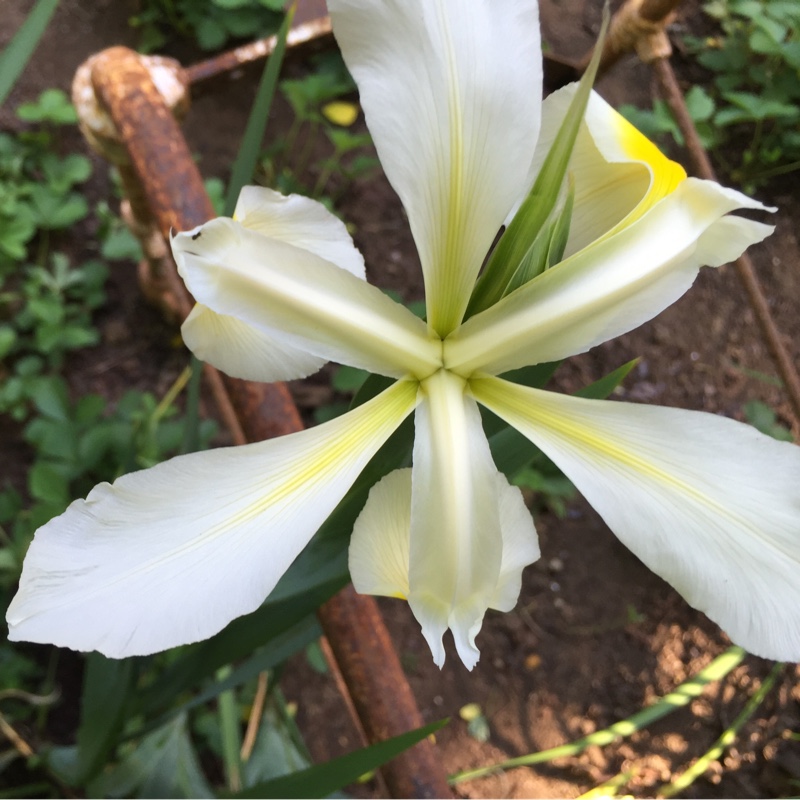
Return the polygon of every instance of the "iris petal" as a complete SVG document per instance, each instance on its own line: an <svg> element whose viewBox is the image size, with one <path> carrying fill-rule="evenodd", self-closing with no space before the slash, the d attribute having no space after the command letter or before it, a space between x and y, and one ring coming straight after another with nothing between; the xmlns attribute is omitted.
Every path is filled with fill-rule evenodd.
<svg viewBox="0 0 800 800"><path fill-rule="evenodd" d="M532 159L540 121L542 73L537 3L526 0L473 1L467 6L453 0L329 0L335 34L345 60L358 85L360 98L383 168L404 204L421 260L425 280L429 325L443 337L459 324L484 257L512 205L524 191L527 169Z"/></svg>
<svg viewBox="0 0 800 800"><path fill-rule="evenodd" d="M793 662L800 658L800 447L776 441L739 422L705 413L608 401L586 400L519 386L494 378L470 382L475 397L540 447L575 484L620 539L652 570L673 585L691 605L706 613L740 645L756 655Z"/></svg>
<svg viewBox="0 0 800 800"><path fill-rule="evenodd" d="M211 221L193 232L177 234L171 242L180 273L196 300L217 313L233 317L287 344L321 357L394 377L402 377L410 372L427 375L439 367L441 344L430 340L425 325L408 310L385 295L380 290L309 251L259 234L230 219L220 218Z"/></svg>
<svg viewBox="0 0 800 800"><path fill-rule="evenodd" d="M210 637L235 618L256 609L310 538L333 510L369 460L416 404L416 385L411 382L398 382L368 403L325 425L265 442L183 456L100 485L38 531L26 557L19 590L7 612L10 639L52 643L80 650L97 650L111 657L143 655Z"/></svg>
<svg viewBox="0 0 800 800"><path fill-rule="evenodd" d="M444 366L466 376L478 371L494 374L537 363L555 361L582 352L637 327L660 313L688 290L702 265L718 266L739 256L747 246L762 240L772 231L772 227L740 217L724 215L739 208L764 209L760 203L715 183L688 178L639 220L553 267L485 311L470 319L445 341Z"/></svg>

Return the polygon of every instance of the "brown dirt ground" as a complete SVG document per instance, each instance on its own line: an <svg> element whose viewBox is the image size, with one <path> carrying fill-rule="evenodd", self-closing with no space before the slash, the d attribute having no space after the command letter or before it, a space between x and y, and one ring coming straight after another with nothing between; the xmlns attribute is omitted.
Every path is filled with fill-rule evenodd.
<svg viewBox="0 0 800 800"><path fill-rule="evenodd" d="M479 640L482 662L468 674L451 651L443 671L436 669L405 603L380 601L394 642L426 720L452 718L436 739L447 772L471 768L568 742L630 715L701 669L728 646L729 639L627 551L583 501L576 501L563 521L545 513L536 518L544 558L526 571L520 603L511 614L489 613ZM570 392L636 356L643 358L627 383L622 397L743 418L743 403L754 398L768 402L787 423L791 414L780 388L751 376L750 370L775 374L734 269L704 270L692 291L652 322L563 366L555 387ZM771 668L768 662L749 657L729 678L684 709L626 741L543 766L520 769L457 785L456 794L465 797L575 797L625 770L634 773L625 791L645 798L707 750ZM84 391L104 391L112 400L132 384L163 392L183 364L182 355L169 343L172 333L137 295L132 270L118 269L112 278L109 306L98 319L105 338L97 353L75 360L75 385ZM689 792L698 797L785 796L797 792L800 756L786 734L800 730L800 671L787 666L777 686L735 744ZM132 6L112 0L64 0L34 60L0 114L0 127L14 126L10 110L49 85L65 88L84 57L106 46L136 41L125 23ZM340 203L343 214L354 226L356 242L365 255L372 280L417 298L421 289L415 252L399 204L383 178L355 184ZM205 175L226 175L249 107L257 71L246 70L207 85L195 98L185 129ZM798 248L793 220L800 206L788 180L761 198L779 206L776 234L751 252L779 326L796 359L800 348ZM339 755L358 743L331 678L318 675L298 656L285 681L285 691L298 705L298 720L316 760ZM591 0L542 0L543 32L553 51L573 58L585 52L598 28L598 3ZM653 89L647 68L628 58L603 80L598 89L612 102L647 101ZM467 703L479 703L489 721L490 737L484 744L471 737L457 711ZM10 16L0 33L0 47L32 5L32 0L10 0ZM98 160L91 190L97 198L111 196L104 170ZM272 135L287 123L287 110L279 105ZM367 783L357 793L374 795L378 789ZM298 389L301 404L310 396ZM79 231L91 242L92 230Z"/></svg>

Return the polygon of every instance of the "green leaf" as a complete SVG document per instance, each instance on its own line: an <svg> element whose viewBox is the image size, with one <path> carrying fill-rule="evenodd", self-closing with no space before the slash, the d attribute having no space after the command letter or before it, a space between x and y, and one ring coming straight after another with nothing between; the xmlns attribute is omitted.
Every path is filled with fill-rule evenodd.
<svg viewBox="0 0 800 800"><path fill-rule="evenodd" d="M348 581L346 570L337 570L333 576L325 575L325 565L315 573L299 574L294 563L271 595L257 611L233 621L221 632L207 641L185 647L179 660L169 667L154 685L141 694L139 700L141 713L148 713L169 704L179 694L213 673L219 668L236 660L248 657L257 649L288 630L313 612ZM320 573L325 577L319 581Z"/></svg>
<svg viewBox="0 0 800 800"><path fill-rule="evenodd" d="M27 251L26 245L35 235L37 228L34 214L31 208L27 205L19 207L15 216L11 218L0 217L0 250L13 260L22 260L26 257Z"/></svg>
<svg viewBox="0 0 800 800"><path fill-rule="evenodd" d="M2 106L6 98L30 59L47 27L52 16L58 4L58 0L38 0L28 13L25 21L11 40L0 54L0 106Z"/></svg>
<svg viewBox="0 0 800 800"><path fill-rule="evenodd" d="M42 377L31 386L30 396L35 406L42 415L56 420L67 421L70 415L70 404L67 386L63 379L55 377Z"/></svg>
<svg viewBox="0 0 800 800"><path fill-rule="evenodd" d="M233 166L225 204L225 214L229 216L233 214L241 188L251 180L259 156L261 144L265 131L278 78L286 47L286 39L295 13L293 4L285 17L277 36L275 47L266 63L237 156Z"/></svg>
<svg viewBox="0 0 800 800"><path fill-rule="evenodd" d="M243 766L243 786L248 787L308 768L312 765L307 757L297 746L291 731L272 703L265 709L251 756Z"/></svg>
<svg viewBox="0 0 800 800"><path fill-rule="evenodd" d="M5 358L5 356L9 354L17 341L17 333L10 325L0 325L0 359Z"/></svg>
<svg viewBox="0 0 800 800"><path fill-rule="evenodd" d="M186 715L180 715L159 729L146 736L135 749L131 750L118 766L101 776L90 785L90 797L121 797L134 796L146 798L213 798L214 794L205 779L188 733Z"/></svg>
<svg viewBox="0 0 800 800"><path fill-rule="evenodd" d="M710 120L715 110L715 102L702 86L694 85L686 94L685 99L687 108L692 118L696 122L701 122Z"/></svg>
<svg viewBox="0 0 800 800"><path fill-rule="evenodd" d="M530 191L489 257L488 262L475 286L465 317L470 317L491 306L501 298L519 266L528 253L556 204L583 119L599 64L609 20L609 10L604 6L602 26L592 59L581 79L570 106Z"/></svg>
<svg viewBox="0 0 800 800"><path fill-rule="evenodd" d="M370 373L362 369L351 367L345 365L338 368L334 373L331 383L334 389L342 393L350 393L358 391L368 377Z"/></svg>
<svg viewBox="0 0 800 800"><path fill-rule="evenodd" d="M70 154L62 158L53 152L46 152L42 158L41 165L46 182L53 191L62 194L66 193L73 185L84 182L91 176L92 168L90 160L86 157L78 154Z"/></svg>
<svg viewBox="0 0 800 800"><path fill-rule="evenodd" d="M85 425L96 421L101 417L106 406L106 402L103 396L95 394L89 394L81 397L76 404L74 411L74 416L75 422L81 425Z"/></svg>
<svg viewBox="0 0 800 800"><path fill-rule="evenodd" d="M449 720L443 720L406 733L319 765L251 787L241 792L226 796L232 798L306 798L325 797L337 790L355 781L363 775L375 769L442 728Z"/></svg>
<svg viewBox="0 0 800 800"><path fill-rule="evenodd" d="M76 325L66 325L61 330L61 337L54 342L59 344L60 349L64 350L71 349L78 349L97 344L100 340L100 333L95 327L84 327ZM45 347L46 351L51 347Z"/></svg>
<svg viewBox="0 0 800 800"><path fill-rule="evenodd" d="M125 706L134 680L134 663L132 659L114 660L106 658L98 653L92 653L87 656L81 703L81 720L77 733L77 758L76 773L77 783L82 784L96 775L104 766L108 757L115 749L120 731L125 722Z"/></svg>
<svg viewBox="0 0 800 800"><path fill-rule="evenodd" d="M70 497L68 481L60 470L50 462L40 461L32 466L28 474L28 488L31 496L52 506L65 507L69 503Z"/></svg>
<svg viewBox="0 0 800 800"><path fill-rule="evenodd" d="M774 410L770 406L760 401L754 400L747 402L744 406L744 414L747 422L761 432L778 440L792 442L793 438L791 431L780 423Z"/></svg>
<svg viewBox="0 0 800 800"><path fill-rule="evenodd" d="M124 260L137 261L142 258L142 251L140 243L127 227L121 225L113 228L106 236L103 240L101 246L101 254L105 259L112 260Z"/></svg>
<svg viewBox="0 0 800 800"><path fill-rule="evenodd" d="M221 23L209 17L204 17L195 28L195 36L200 47L204 50L211 51L219 49L224 45L228 38L227 31Z"/></svg>
<svg viewBox="0 0 800 800"><path fill-rule="evenodd" d="M31 193L32 206L38 226L45 229L56 229L65 228L86 217L89 211L88 204L84 197L76 193L70 193L65 196L44 185L37 185L32 188Z"/></svg>
<svg viewBox="0 0 800 800"><path fill-rule="evenodd" d="M55 124L77 124L77 115L66 93L59 89L51 88L43 91L36 102L24 103L17 108L17 115L21 120L29 122L47 122Z"/></svg>
<svg viewBox="0 0 800 800"><path fill-rule="evenodd" d="M286 632L273 638L265 645L257 649L246 659L237 665L228 676L215 682L176 707L172 708L157 719L152 727L157 727L174 717L178 713L200 707L215 699L223 692L254 679L263 671L276 668L311 642L318 640L322 633L315 614L309 614ZM152 729L148 723L147 730Z"/></svg>
<svg viewBox="0 0 800 800"><path fill-rule="evenodd" d="M641 358L636 358L619 367L607 375L587 386L575 392L575 396L590 399L605 399L610 396L613 392L623 381L635 366L640 362Z"/></svg>

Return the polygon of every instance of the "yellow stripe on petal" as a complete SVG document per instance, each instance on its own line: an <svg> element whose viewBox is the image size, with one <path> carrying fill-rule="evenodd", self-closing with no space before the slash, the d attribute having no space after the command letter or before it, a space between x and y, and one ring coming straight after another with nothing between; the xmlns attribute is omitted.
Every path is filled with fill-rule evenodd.
<svg viewBox="0 0 800 800"><path fill-rule="evenodd" d="M689 603L719 624L737 644L762 657L790 661L800 660L800 454L798 446L771 439L751 427L723 417L703 413L609 401L585 400L519 386L494 378L471 381L473 396L539 446L568 476L616 534L646 565L675 587Z"/></svg>
<svg viewBox="0 0 800 800"><path fill-rule="evenodd" d="M255 610L346 493L371 458L417 404L417 383L401 380L364 405L324 425L268 441L183 456L99 486L37 532L25 560L19 590L8 611L9 639L48 643L84 651L95 650L114 658L147 654L210 637L235 618Z"/></svg>

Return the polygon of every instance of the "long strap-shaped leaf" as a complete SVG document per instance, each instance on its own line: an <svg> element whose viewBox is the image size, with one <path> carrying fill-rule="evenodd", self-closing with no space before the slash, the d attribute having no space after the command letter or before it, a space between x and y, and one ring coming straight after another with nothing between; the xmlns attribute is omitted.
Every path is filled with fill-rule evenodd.
<svg viewBox="0 0 800 800"><path fill-rule="evenodd" d="M557 202L598 69L603 42L609 22L609 12L606 4L600 34L593 58L583 76L554 142L528 195L492 252L488 262L474 289L465 317L468 318L488 308L501 299L518 269L536 240Z"/></svg>
<svg viewBox="0 0 800 800"><path fill-rule="evenodd" d="M302 798L325 797L354 781L395 757L405 750L424 739L445 725L448 720L443 720L392 738L319 765L256 785L229 797L234 798Z"/></svg>
<svg viewBox="0 0 800 800"><path fill-rule="evenodd" d="M58 4L58 0L39 0L29 13L25 21L0 56L0 104L1 106L30 59L42 36Z"/></svg>

